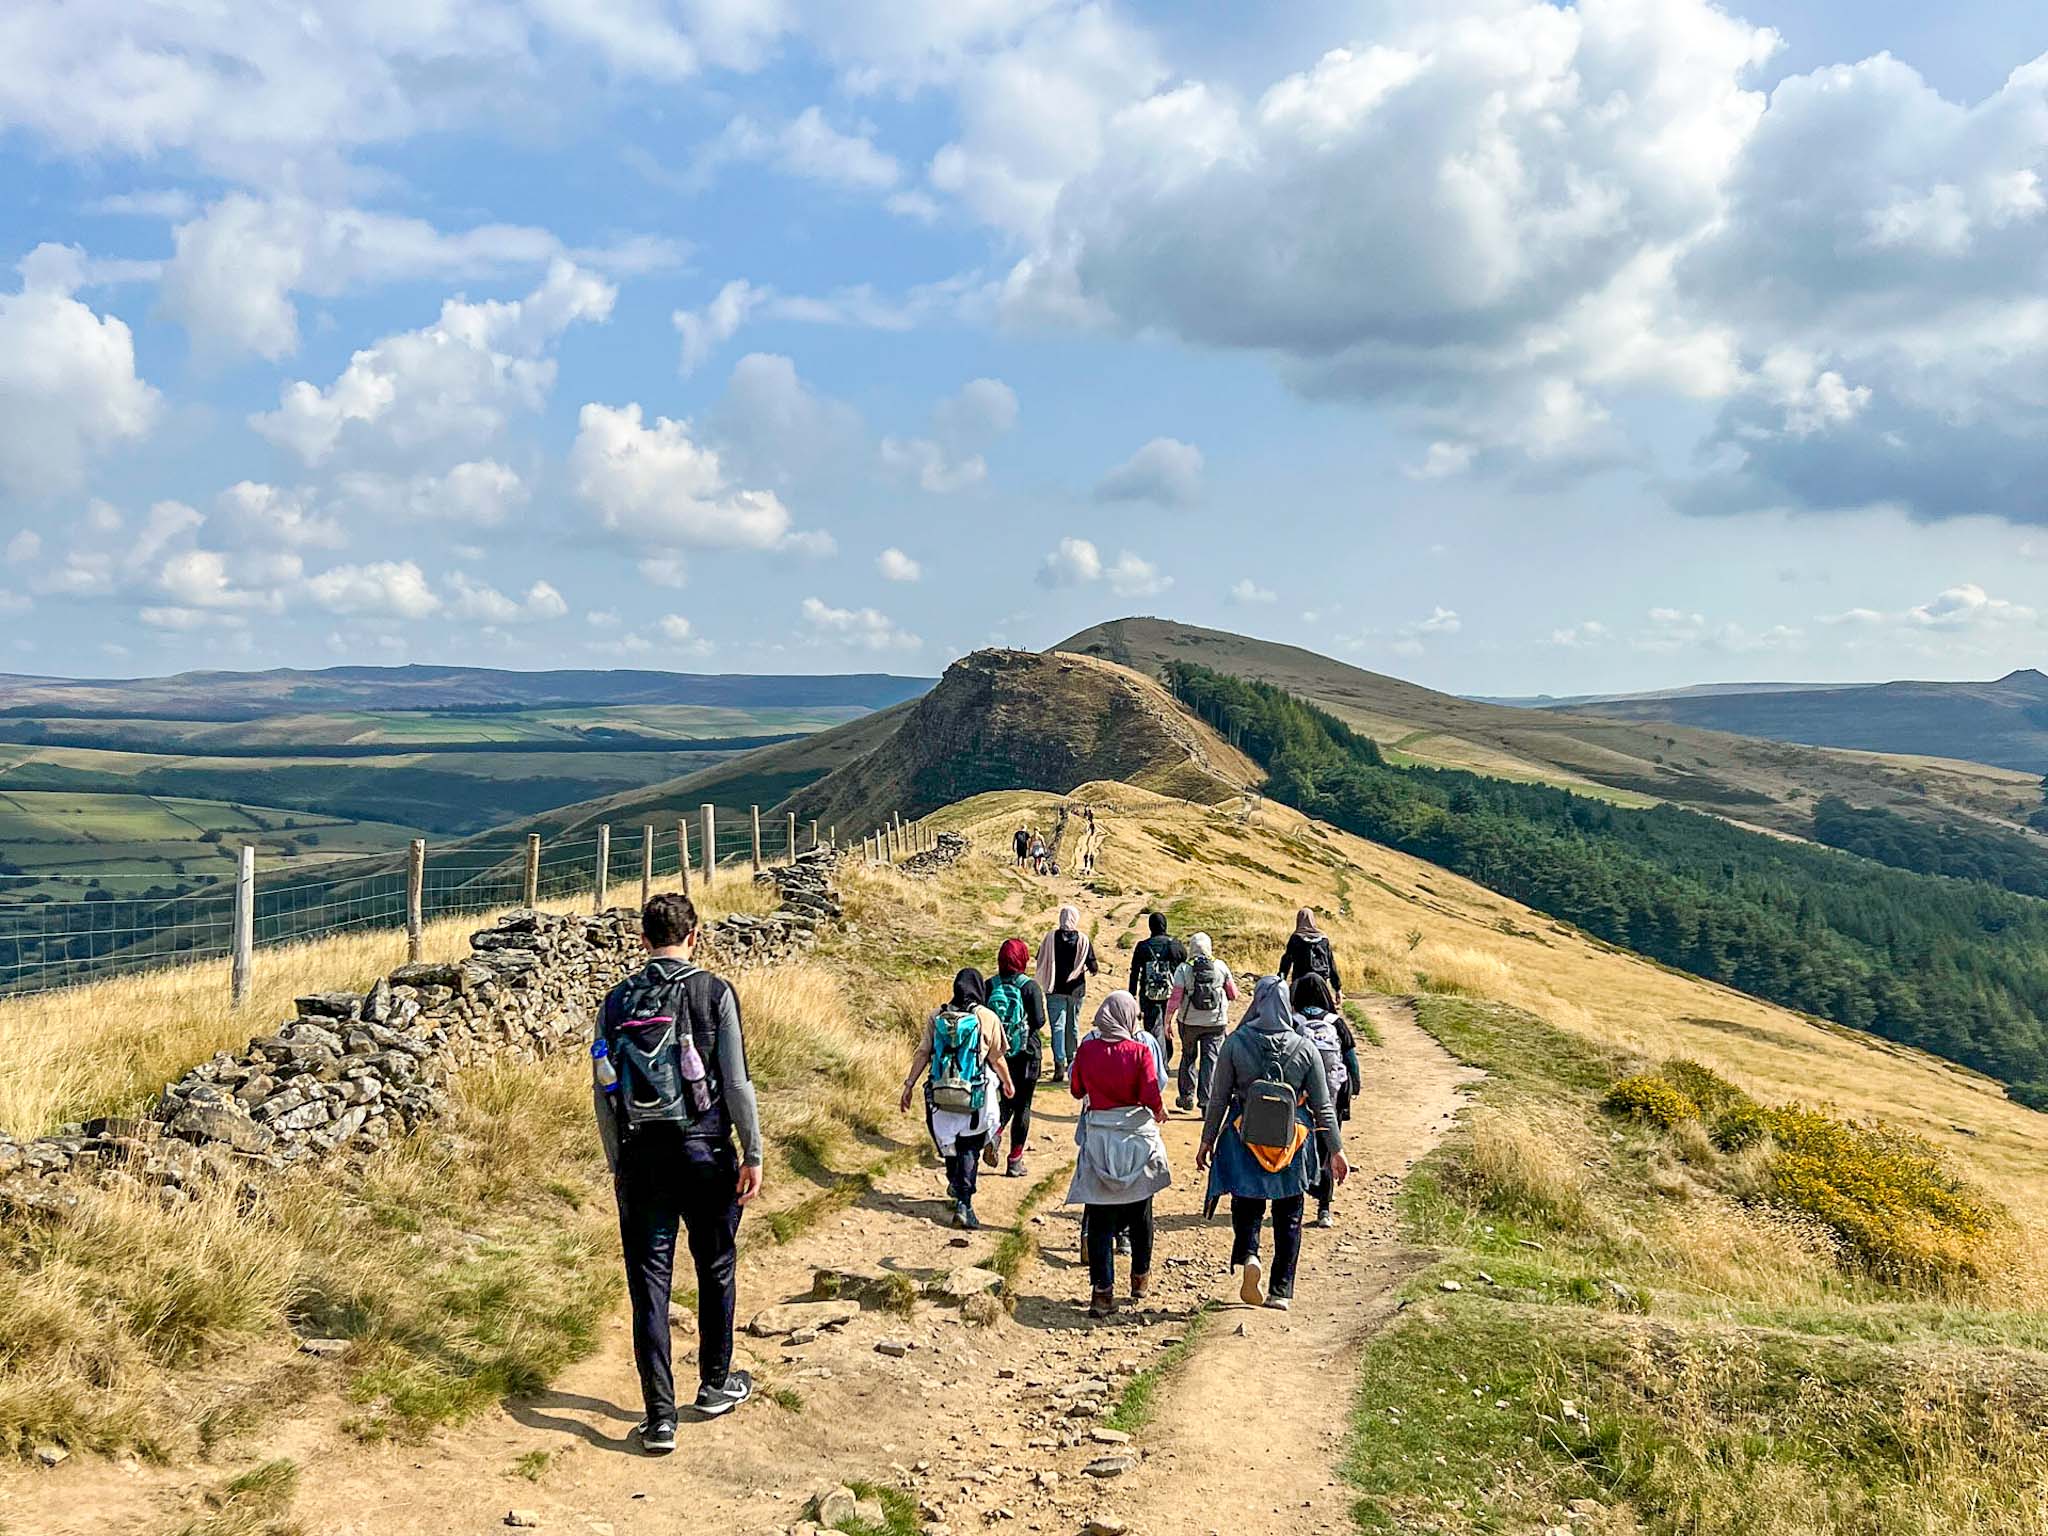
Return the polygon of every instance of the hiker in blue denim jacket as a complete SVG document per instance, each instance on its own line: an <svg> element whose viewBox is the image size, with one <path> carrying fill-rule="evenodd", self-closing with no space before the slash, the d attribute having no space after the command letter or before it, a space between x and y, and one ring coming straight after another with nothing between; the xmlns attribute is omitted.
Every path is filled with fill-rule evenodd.
<svg viewBox="0 0 2048 1536"><path fill-rule="evenodd" d="M1299 1255L1305 1197L1321 1180L1325 1164L1338 1184L1349 1175L1320 1051L1297 1030L1282 981L1270 976L1258 979L1250 1008L1219 1054L1196 1166L1210 1175L1204 1210L1211 1216L1224 1195L1230 1196L1234 1237L1231 1264L1240 1277L1239 1296L1248 1304L1288 1309ZM1260 1230L1270 1204L1274 1229L1273 1266L1268 1287L1259 1255ZM1268 1106L1291 1099L1293 1110L1279 1130L1261 1129L1247 1121L1265 1122Z"/></svg>

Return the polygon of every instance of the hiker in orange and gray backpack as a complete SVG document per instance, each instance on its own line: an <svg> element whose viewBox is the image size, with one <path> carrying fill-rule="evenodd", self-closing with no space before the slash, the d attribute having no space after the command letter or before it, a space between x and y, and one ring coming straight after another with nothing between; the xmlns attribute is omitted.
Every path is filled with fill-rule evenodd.
<svg viewBox="0 0 2048 1536"><path fill-rule="evenodd" d="M1210 1216L1224 1195L1230 1196L1234 1237L1231 1264L1239 1276L1239 1295L1247 1304L1286 1310L1292 1300L1306 1195L1320 1183L1325 1166L1340 1185L1349 1175L1322 1054L1297 1027L1282 983L1274 976L1258 980L1250 1009L1219 1052L1196 1168L1210 1171L1204 1214ZM1274 1246L1270 1277L1264 1272L1259 1253L1261 1229L1269 1204L1273 1214Z"/></svg>
<svg viewBox="0 0 2048 1536"><path fill-rule="evenodd" d="M947 1171L954 1226L974 1231L980 1225L973 1206L977 1182L977 1158L997 1128L999 1112L998 1086L1005 1097L1015 1093L1006 1058L1003 1023L986 1005L986 986L980 972L967 967L956 974L951 1000L932 1015L903 1085L899 1108L908 1113L918 1079L924 1078L928 1129Z"/></svg>
<svg viewBox="0 0 2048 1536"><path fill-rule="evenodd" d="M1302 975L1292 987L1291 1001L1299 1030L1321 1053L1339 1125L1349 1121L1351 1102L1360 1082L1360 1068L1354 1035L1337 1004L1331 987L1319 974ZM1308 1225L1325 1229L1333 1226L1334 1180L1327 1165L1313 1191L1319 1209Z"/></svg>

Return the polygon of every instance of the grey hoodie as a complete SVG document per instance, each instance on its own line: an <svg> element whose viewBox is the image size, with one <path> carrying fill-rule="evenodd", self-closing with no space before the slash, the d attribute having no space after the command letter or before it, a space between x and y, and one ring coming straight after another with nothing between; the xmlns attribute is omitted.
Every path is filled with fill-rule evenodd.
<svg viewBox="0 0 2048 1536"><path fill-rule="evenodd" d="M1219 1053L1209 1098L1202 1141L1205 1147L1214 1145L1236 1103L1255 1081L1271 1072L1305 1098L1326 1158L1342 1150L1341 1134L1319 1049L1295 1030L1281 982L1271 976L1258 979L1253 1002L1238 1029L1227 1036ZM1276 1066L1272 1042L1277 1038L1286 1041Z"/></svg>

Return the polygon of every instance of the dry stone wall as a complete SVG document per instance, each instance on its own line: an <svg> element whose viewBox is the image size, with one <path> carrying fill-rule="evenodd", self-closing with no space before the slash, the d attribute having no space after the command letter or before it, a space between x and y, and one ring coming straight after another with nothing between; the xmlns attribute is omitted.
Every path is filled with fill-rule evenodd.
<svg viewBox="0 0 2048 1536"><path fill-rule="evenodd" d="M446 1111L448 1079L466 1067L493 1059L529 1061L589 1040L592 1019L604 996L644 955L637 909L614 909L586 917L519 909L471 937L471 954L460 962L403 965L363 993L322 991L297 998L295 1015L236 1054L222 1051L169 1085L146 1116L99 1118L26 1143L0 1136L0 1210L69 1205L81 1181L140 1183L176 1204L207 1179L243 1177L322 1159L362 1157ZM834 850L819 849L755 877L778 888L781 906L767 917L733 916L707 926L697 954L701 963L726 971L795 958L815 944L820 929L840 918Z"/></svg>
<svg viewBox="0 0 2048 1536"><path fill-rule="evenodd" d="M935 837L933 846L906 859L899 867L902 873L913 876L930 876L957 863L971 851L971 839L961 834L950 832L941 832Z"/></svg>

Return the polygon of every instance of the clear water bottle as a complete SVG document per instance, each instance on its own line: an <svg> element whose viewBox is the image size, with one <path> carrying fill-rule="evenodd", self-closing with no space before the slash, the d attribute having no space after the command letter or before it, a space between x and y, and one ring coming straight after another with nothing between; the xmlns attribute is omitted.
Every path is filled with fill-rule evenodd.
<svg viewBox="0 0 2048 1536"><path fill-rule="evenodd" d="M594 1081L607 1096L616 1096L619 1091L620 1080L615 1066L610 1057L607 1043L601 1039L594 1042L590 1048Z"/></svg>
<svg viewBox="0 0 2048 1536"><path fill-rule="evenodd" d="M686 1032L682 1037L679 1053L679 1065L688 1104L692 1115L699 1117L708 1114L712 1106L712 1097L707 1068L692 1036Z"/></svg>

